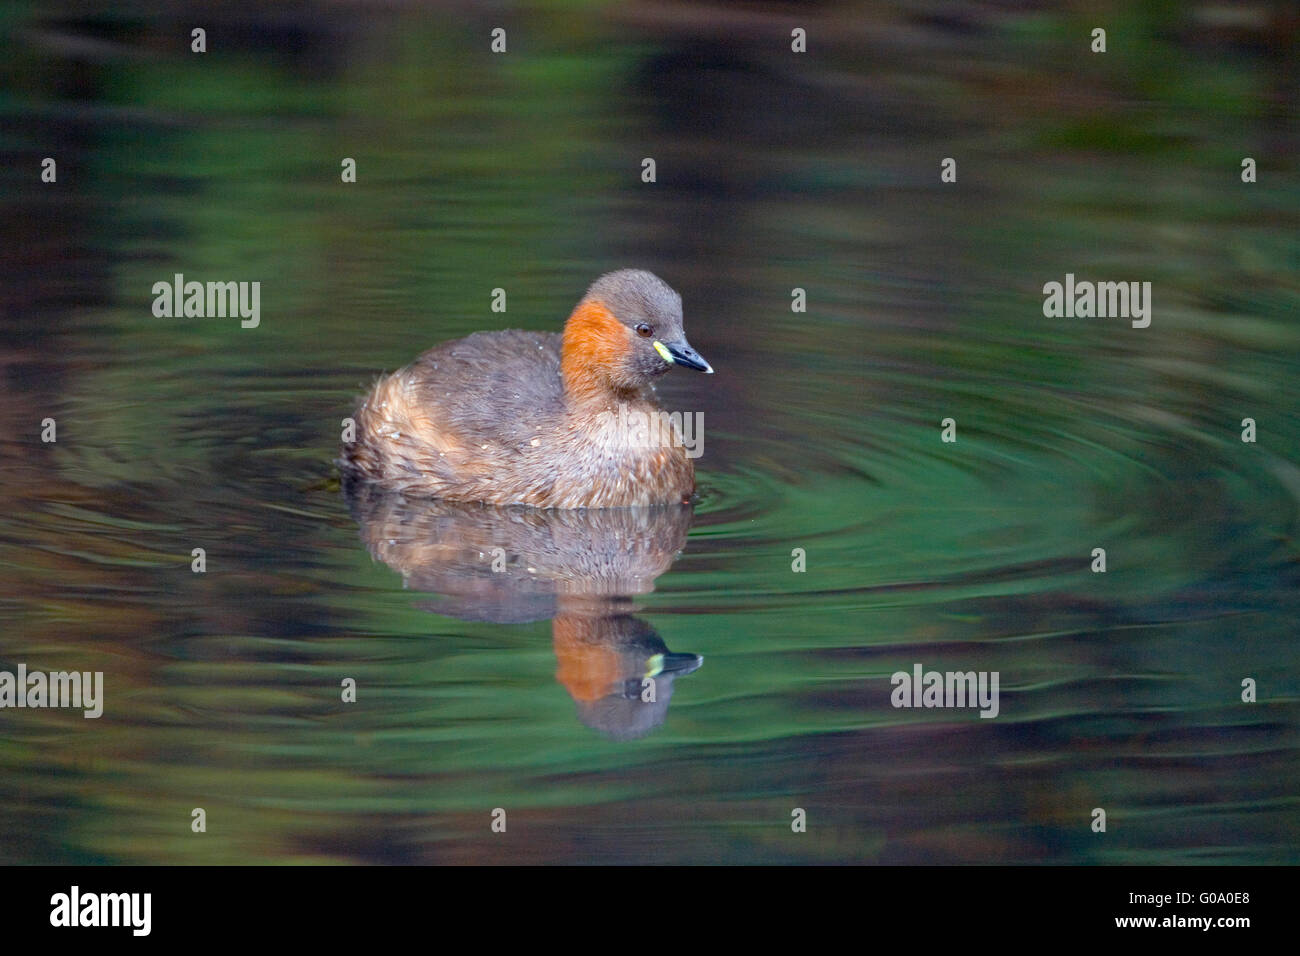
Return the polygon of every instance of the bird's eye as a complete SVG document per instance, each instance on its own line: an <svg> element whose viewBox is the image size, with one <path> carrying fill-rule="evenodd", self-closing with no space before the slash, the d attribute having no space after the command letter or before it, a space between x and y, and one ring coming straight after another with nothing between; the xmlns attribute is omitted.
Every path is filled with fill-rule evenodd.
<svg viewBox="0 0 1300 956"><path fill-rule="evenodd" d="M650 337L652 334L652 329L647 323L640 323L635 326L635 331L642 337Z"/></svg>

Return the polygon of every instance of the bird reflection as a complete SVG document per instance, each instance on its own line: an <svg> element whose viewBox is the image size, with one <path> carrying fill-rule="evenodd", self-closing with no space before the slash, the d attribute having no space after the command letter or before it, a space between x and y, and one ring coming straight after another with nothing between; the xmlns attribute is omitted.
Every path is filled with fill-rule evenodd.
<svg viewBox="0 0 1300 956"><path fill-rule="evenodd" d="M615 740L631 740L645 735L664 722L676 678L695 671L703 661L698 654L671 653L654 629L631 612L638 610L631 596L651 592L655 579L670 567L685 543L692 516L690 505L584 510L547 510L406 498L356 483L344 487L348 502L370 554L400 573L407 587L437 595L421 608L463 620L514 623L551 619L558 680L575 702L581 723Z"/></svg>

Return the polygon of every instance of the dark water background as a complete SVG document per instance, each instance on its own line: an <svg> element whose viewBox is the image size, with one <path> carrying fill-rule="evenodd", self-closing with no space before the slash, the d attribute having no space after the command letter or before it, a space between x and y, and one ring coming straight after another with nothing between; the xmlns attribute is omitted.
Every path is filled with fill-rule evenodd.
<svg viewBox="0 0 1300 956"><path fill-rule="evenodd" d="M0 861L189 863L538 861L1296 863L1300 813L1297 501L1300 497L1296 19L1284 4L894 4L581 4L474 11L469 5L17 4L0 14L0 366L5 384L0 413L0 668L104 670L105 715L0 710ZM666 404L705 414L695 514L551 520L345 502L333 468L341 420L372 379L438 341L486 328L556 329L592 277L625 264L653 269L683 293L688 334L718 374L667 377ZM1065 274L1154 284L1154 322L1043 318L1041 287ZM889 675L913 667L1000 672L1001 714L892 708ZM153 282L186 278L262 282L262 323L152 316ZM621 712L591 688L639 675L657 655L703 655L654 715ZM475 561L497 540L512 554L512 583L483 576ZM1106 26L1110 52L1088 53L1088 32ZM939 160L958 158L958 184L939 184ZM509 54L488 53L494 26L508 29ZM189 53L190 28L206 27L209 53ZM809 29L809 53L789 52L793 26ZM38 182L42 157L58 159L58 184ZM1258 159L1259 182L1240 182L1241 157ZM341 158L357 159L358 183L340 183ZM508 289L507 315L489 311L493 288ZM1089 572L1092 548L1107 549L1107 574ZM644 156L657 159L658 183L639 181ZM58 420L58 443L39 441L43 418ZM344 677L358 681L358 703L339 702ZM207 834L190 833L192 808L207 810ZM939 441L944 417L957 419L958 443ZM1242 418L1258 421L1259 442L1240 441ZM793 807L808 811L808 833L791 833ZM495 807L508 811L507 834L488 830ZM807 290L808 313L791 313L793 287ZM1108 832L1090 831L1092 808L1107 809ZM192 548L207 550L207 573L190 572ZM1240 702L1245 677L1258 681L1259 702Z"/></svg>

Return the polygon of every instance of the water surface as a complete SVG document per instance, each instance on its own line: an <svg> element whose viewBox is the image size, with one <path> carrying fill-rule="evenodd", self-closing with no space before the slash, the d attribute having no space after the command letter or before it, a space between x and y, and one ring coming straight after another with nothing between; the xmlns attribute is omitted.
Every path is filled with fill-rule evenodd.
<svg viewBox="0 0 1300 956"><path fill-rule="evenodd" d="M0 520L0 668L103 670L106 714L0 711L0 859L7 863L800 862L1296 863L1300 822L1297 501L1300 497L1295 68L1278 25L1206 26L1197 7L1119 18L1105 62L1078 52L1078 22L1033 8L956 20L892 10L810 12L810 54L790 54L786 16L760 8L695 20L659 4L515 10L508 56L487 53L491 18L426 6L214 11L207 55L188 53L189 17L104 6L64 19L22 3L5 15L3 121L3 482L9 501ZM687 510L560 518L346 498L334 472L341 421L373 379L438 341L493 327L556 330L591 278L624 265L653 269L683 294L687 333L718 374L666 377L664 403L705 415L699 501ZM1041 286L1066 276L1153 282L1154 323L1043 317ZM893 708L890 674L924 668L1000 673L1000 714ZM180 272L190 279L261 281L262 322L153 316L151 286ZM643 707L632 688L648 673L663 674L659 701ZM495 542L512 562L505 577L483 571ZM45 155L58 157L58 186L36 180ZM1259 158L1259 182L1240 183L1240 156ZM958 183L938 182L944 156L958 157ZM357 159L358 182L340 182L341 158ZM1241 703L1242 679L1258 681L1258 703ZM507 289L508 313L491 312L492 289ZM1107 834L1090 831L1094 807L1108 811ZM640 182L645 156L657 159L658 182ZM57 420L57 443L40 442L42 419ZM207 833L190 832L194 807L207 810ZM807 810L808 832L791 832L793 808Z"/></svg>

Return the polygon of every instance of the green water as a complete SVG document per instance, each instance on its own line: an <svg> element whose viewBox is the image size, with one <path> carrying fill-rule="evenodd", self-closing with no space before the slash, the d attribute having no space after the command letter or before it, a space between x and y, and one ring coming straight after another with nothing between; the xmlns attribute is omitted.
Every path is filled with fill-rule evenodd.
<svg viewBox="0 0 1300 956"><path fill-rule="evenodd" d="M1299 493L1296 38L1265 22L1215 28L1190 4L1113 14L1105 59L1086 53L1087 22L1033 8L960 23L893 8L810 8L810 53L791 55L787 18L748 7L712 26L665 5L580 5L510 10L508 54L487 52L493 17L421 5L212 13L206 55L188 52L191 15L93 6L63 18L20 3L4 15L0 193L3 197L0 589L0 669L104 671L104 717L57 710L0 710L0 862L827 862L1296 863L1300 817ZM437 342L487 328L555 330L594 276L621 265L651 268L683 294L687 334L718 374L667 376L664 404L705 415L694 510L559 517L345 499L334 469L342 420L375 377ZM1154 321L1044 318L1042 285L1065 277L1152 282ZM261 281L261 320L154 317L152 285L179 272L189 279ZM1000 674L1000 713L892 707L890 675L923 668ZM678 662L647 709L626 688L658 661ZM494 545L509 555L509 574L484 572ZM58 159L57 185L38 181L42 157ZM939 183L940 159L958 158L958 182ZM1258 183L1240 182L1241 157L1258 159ZM342 158L357 160L357 183L340 181ZM656 158L657 183L641 182L642 158ZM507 314L490 310L494 288L507 290Z"/></svg>

